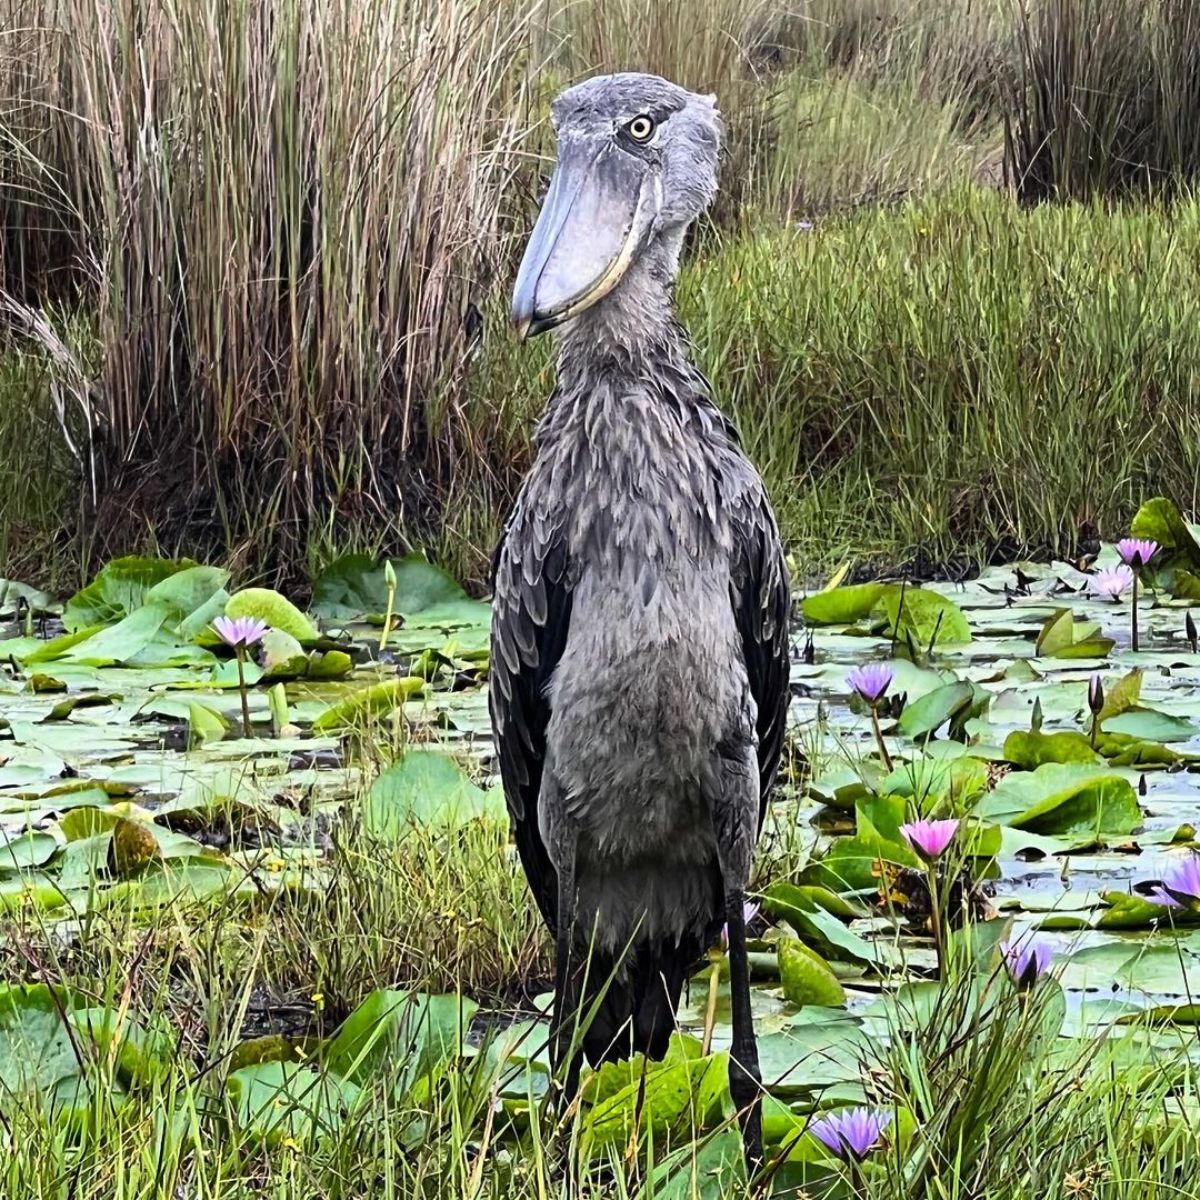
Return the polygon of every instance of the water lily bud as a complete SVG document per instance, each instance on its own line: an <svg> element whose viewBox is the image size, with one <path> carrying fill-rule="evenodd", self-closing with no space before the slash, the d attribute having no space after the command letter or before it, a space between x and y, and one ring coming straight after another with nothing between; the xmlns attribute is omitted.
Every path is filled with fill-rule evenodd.
<svg viewBox="0 0 1200 1200"><path fill-rule="evenodd" d="M1193 653L1197 653L1199 648L1198 643L1200 640L1196 624L1189 609L1186 615L1185 622L1185 632L1187 640Z"/></svg>
<svg viewBox="0 0 1200 1200"><path fill-rule="evenodd" d="M390 558L384 563L384 577L386 586L390 590L395 590L397 582L395 570Z"/></svg>
<svg viewBox="0 0 1200 1200"><path fill-rule="evenodd" d="M1089 680L1088 695L1088 703L1091 713L1096 717L1103 710L1105 699L1101 677L1099 673L1094 673Z"/></svg>

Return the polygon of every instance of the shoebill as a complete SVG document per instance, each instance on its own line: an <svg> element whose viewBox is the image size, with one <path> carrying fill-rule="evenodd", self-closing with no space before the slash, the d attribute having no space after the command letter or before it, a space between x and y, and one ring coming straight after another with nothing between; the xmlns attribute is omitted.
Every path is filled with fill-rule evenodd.
<svg viewBox="0 0 1200 1200"><path fill-rule="evenodd" d="M557 331L557 384L536 433L536 457L505 528L495 559L490 705L503 783L530 888L557 942L552 1054L573 1096L583 1053L592 1065L641 1051L655 1059L665 1053L684 981L727 924L733 1023L731 1085L750 1162L761 1162L760 1080L751 1016L743 905L755 845L780 756L788 693L788 580L775 520L760 477L741 449L736 430L715 404L674 313L673 294L685 232L715 196L721 126L714 100L650 75L620 74L592 79L565 92L552 105L558 161L516 281L511 318L521 336Z"/></svg>

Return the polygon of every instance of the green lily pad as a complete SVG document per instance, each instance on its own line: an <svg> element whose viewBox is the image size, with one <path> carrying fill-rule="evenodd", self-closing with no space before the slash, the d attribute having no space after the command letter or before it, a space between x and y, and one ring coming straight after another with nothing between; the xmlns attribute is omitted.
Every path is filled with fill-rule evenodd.
<svg viewBox="0 0 1200 1200"><path fill-rule="evenodd" d="M1131 524L1131 533L1133 537L1150 539L1158 543L1164 565L1183 567L1192 572L1200 572L1200 545L1185 522L1177 505L1167 498L1157 497L1147 501L1140 507Z"/></svg>
<svg viewBox="0 0 1200 1200"><path fill-rule="evenodd" d="M388 590L384 563L363 555L350 554L337 559L322 571L314 583L312 610L320 616L335 620L350 620L372 614L385 614L388 602ZM411 555L404 558L391 560L396 582L394 612L405 615L466 599L465 591L451 576L419 555Z"/></svg>
<svg viewBox="0 0 1200 1200"><path fill-rule="evenodd" d="M1101 757L1092 747L1087 737L1077 731L1061 731L1049 734L1038 731L1012 731L1005 740L1004 753L1006 760L1030 771L1048 763L1082 763L1097 764L1101 762Z"/></svg>
<svg viewBox="0 0 1200 1200"><path fill-rule="evenodd" d="M611 1073L620 1085L604 1086L606 1073L602 1071L585 1088L584 1097L593 1101L583 1114L580 1137L585 1157L602 1156L627 1143L635 1128L643 1136L678 1126L682 1121L699 1131L718 1123L723 1117L723 1100L728 1088L729 1055L722 1053L700 1058L694 1040L675 1035L662 1062L648 1062L640 1056Z"/></svg>
<svg viewBox="0 0 1200 1200"><path fill-rule="evenodd" d="M31 830L18 835L10 835L0 829L0 872L14 870L20 871L44 865L56 854L60 847L59 841L51 834Z"/></svg>
<svg viewBox="0 0 1200 1200"><path fill-rule="evenodd" d="M104 1058L113 1057L119 1072L127 1082L149 1080L163 1076L174 1059L176 1039L170 1029L159 1021L147 1028L128 1015L122 1016L111 1008L93 1007L73 1010L67 1014L67 1021L81 1042L91 1041L97 1054Z"/></svg>
<svg viewBox="0 0 1200 1200"><path fill-rule="evenodd" d="M326 1049L325 1064L330 1071L348 1080L363 1083L373 1078L388 1079L397 1098L405 1097L419 1080L435 1076L452 1059L459 1056L466 1033L478 1006L469 1000L457 995L433 995L379 989L369 994L344 1022Z"/></svg>
<svg viewBox="0 0 1200 1200"><path fill-rule="evenodd" d="M790 1002L799 1005L817 1005L833 1008L846 1002L845 989L821 956L797 939L787 938L778 942L779 971L784 994Z"/></svg>
<svg viewBox="0 0 1200 1200"><path fill-rule="evenodd" d="M228 1086L237 1125L243 1131L271 1146L280 1145L285 1139L302 1146L312 1145L336 1134L348 1114L359 1101L360 1089L353 1083L293 1062L272 1061L244 1067L229 1074Z"/></svg>
<svg viewBox="0 0 1200 1200"><path fill-rule="evenodd" d="M103 567L94 580L70 599L65 606L62 620L68 634L89 626L112 624L128 616L145 604L150 590L173 575L197 565L190 560L174 561L131 556L114 560ZM155 606L170 614L167 605Z"/></svg>
<svg viewBox="0 0 1200 1200"><path fill-rule="evenodd" d="M357 690L331 706L312 722L313 731L318 733L341 729L384 716L427 687L426 681L415 675L393 679L365 688Z"/></svg>
<svg viewBox="0 0 1200 1200"><path fill-rule="evenodd" d="M940 687L905 707L897 726L900 732L913 739L928 738L948 722L957 723L973 713L976 703L976 686L969 682L959 682ZM989 695L981 690L983 703L987 702Z"/></svg>
<svg viewBox="0 0 1200 1200"><path fill-rule="evenodd" d="M397 841L415 828L453 829L478 819L506 820L506 807L499 791L485 792L475 786L453 759L440 751L412 750L386 770L374 781L364 803L362 816L363 830L370 837Z"/></svg>
<svg viewBox="0 0 1200 1200"><path fill-rule="evenodd" d="M805 619L815 624L851 624L870 615L889 586L882 583L868 583L831 588L805 597L801 606Z"/></svg>
<svg viewBox="0 0 1200 1200"><path fill-rule="evenodd" d="M233 594L225 605L225 616L232 618L254 618L263 621L272 628L291 635L301 643L315 641L319 635L314 625L298 608L278 592L263 588L247 588Z"/></svg>
<svg viewBox="0 0 1200 1200"><path fill-rule="evenodd" d="M908 587L902 591L898 588L884 594L879 603L879 608L886 619L885 634L904 642L910 638L917 649L924 651L930 647L941 648L968 644L971 640L970 627L962 610L952 601L939 593L920 588Z"/></svg>
<svg viewBox="0 0 1200 1200"><path fill-rule="evenodd" d="M1200 730L1187 720L1149 708L1137 706L1109 718L1102 723L1106 734L1121 734L1145 742L1167 742L1186 741L1196 736Z"/></svg>
<svg viewBox="0 0 1200 1200"><path fill-rule="evenodd" d="M1102 840L1108 836L1126 836L1141 824L1141 813L1132 784L1124 777L1100 766L1080 763L1050 763L1030 772L1013 772L1003 778L992 792L980 800L975 809L976 816L1035 833L1052 835L1083 834Z"/></svg>

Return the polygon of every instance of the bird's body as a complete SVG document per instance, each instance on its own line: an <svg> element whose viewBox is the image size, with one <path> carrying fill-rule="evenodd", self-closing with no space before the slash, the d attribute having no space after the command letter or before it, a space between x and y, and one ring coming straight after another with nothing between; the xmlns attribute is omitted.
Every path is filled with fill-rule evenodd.
<svg viewBox="0 0 1200 1200"><path fill-rule="evenodd" d="M776 528L761 480L713 400L673 316L671 287L686 219L641 232L637 254L624 263L619 281L592 303L564 302L558 384L537 434L537 456L499 546L495 569L491 703L503 777L523 863L539 906L558 939L558 1022L594 1006L581 1038L592 1063L642 1050L657 1057L665 1051L684 979L728 919L740 931L741 901L765 802L780 754L787 697L787 578ZM611 79L574 88L560 103L560 142L564 109L590 120L617 102ZM652 77L634 76L634 112L659 100L680 109L701 99ZM604 140L586 150L593 163L609 152ZM556 268L544 235L539 253ZM748 992L734 1004L749 1014ZM616 177L632 169L620 158Z"/></svg>

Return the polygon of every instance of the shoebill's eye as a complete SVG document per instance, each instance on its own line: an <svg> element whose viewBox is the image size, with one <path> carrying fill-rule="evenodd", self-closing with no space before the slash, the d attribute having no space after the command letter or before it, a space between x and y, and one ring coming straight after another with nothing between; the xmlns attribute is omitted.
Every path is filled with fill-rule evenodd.
<svg viewBox="0 0 1200 1200"><path fill-rule="evenodd" d="M653 134L655 129L655 122L648 115L638 115L626 125L626 130L633 139L639 142L647 142Z"/></svg>

